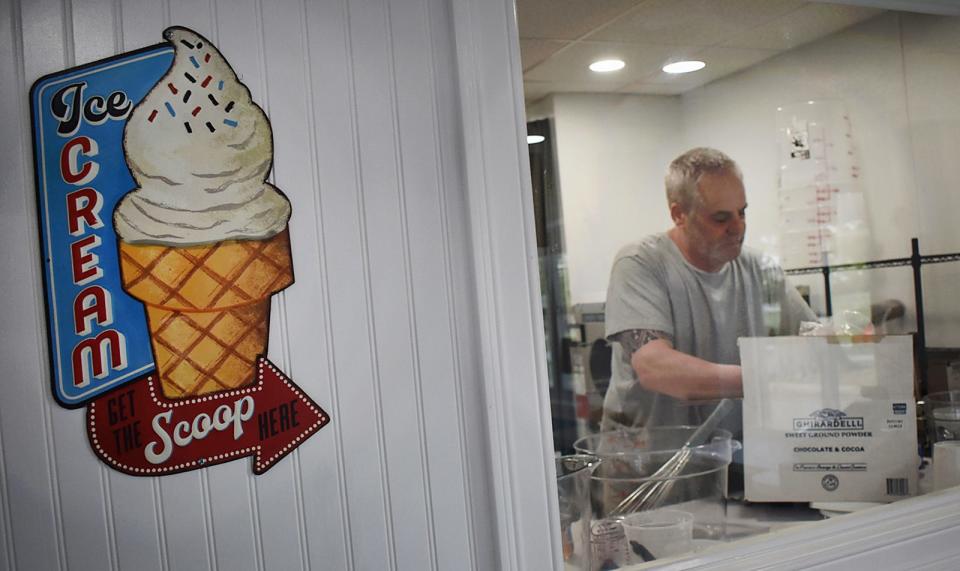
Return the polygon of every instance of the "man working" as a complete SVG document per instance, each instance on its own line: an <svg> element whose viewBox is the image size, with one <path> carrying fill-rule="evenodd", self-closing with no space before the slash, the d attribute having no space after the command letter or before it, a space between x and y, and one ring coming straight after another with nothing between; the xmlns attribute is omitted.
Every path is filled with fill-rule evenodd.
<svg viewBox="0 0 960 571"><path fill-rule="evenodd" d="M671 162L664 182L674 228L624 247L615 257L606 301L606 337L613 343L612 378L604 400L602 429L666 425L700 425L714 408L718 398L743 396L737 338L769 334L764 323L764 305L779 309L779 334L796 334L801 321L816 321L816 317L794 288L785 283L782 270L773 262L743 248L746 202L742 173L734 161L718 150L696 147ZM722 425L739 437L743 428L739 407Z"/></svg>

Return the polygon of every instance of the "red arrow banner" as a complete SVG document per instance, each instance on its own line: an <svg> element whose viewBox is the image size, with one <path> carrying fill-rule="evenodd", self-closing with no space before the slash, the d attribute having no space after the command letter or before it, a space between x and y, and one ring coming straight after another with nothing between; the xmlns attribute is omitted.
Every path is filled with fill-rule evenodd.
<svg viewBox="0 0 960 571"><path fill-rule="evenodd" d="M231 461L248 456L254 456L254 474L264 473L330 421L329 416L278 368L262 356L257 359L257 383L242 388L188 399L170 400L163 397L154 372L91 401L87 409L87 428L89 440L96 454L114 469L134 476L153 476L187 471Z"/></svg>

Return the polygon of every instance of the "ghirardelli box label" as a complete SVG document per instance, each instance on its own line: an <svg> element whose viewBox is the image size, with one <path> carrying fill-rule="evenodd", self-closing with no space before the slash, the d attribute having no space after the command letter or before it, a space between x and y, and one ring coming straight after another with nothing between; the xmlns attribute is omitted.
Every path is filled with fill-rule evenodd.
<svg viewBox="0 0 960 571"><path fill-rule="evenodd" d="M916 493L919 459L917 454L912 342L908 336L846 338L818 337L741 338L740 343L744 388L744 451L746 499L753 501L891 501Z"/></svg>

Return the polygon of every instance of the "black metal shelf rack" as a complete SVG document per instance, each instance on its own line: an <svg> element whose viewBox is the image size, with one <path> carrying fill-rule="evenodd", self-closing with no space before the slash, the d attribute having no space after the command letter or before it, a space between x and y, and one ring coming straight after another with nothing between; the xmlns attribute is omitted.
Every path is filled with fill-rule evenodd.
<svg viewBox="0 0 960 571"><path fill-rule="evenodd" d="M930 255L924 256L920 254L918 238L911 238L911 249L912 253L910 257L889 259L838 265L831 265L785 270L786 275L803 275L820 273L823 277L824 283L826 314L832 316L832 307L830 277L832 273L868 269L912 266L913 276L917 329L917 334L915 338L915 350L918 357L920 394L927 394L927 352L925 334L922 285L921 265L960 261L960 253Z"/></svg>

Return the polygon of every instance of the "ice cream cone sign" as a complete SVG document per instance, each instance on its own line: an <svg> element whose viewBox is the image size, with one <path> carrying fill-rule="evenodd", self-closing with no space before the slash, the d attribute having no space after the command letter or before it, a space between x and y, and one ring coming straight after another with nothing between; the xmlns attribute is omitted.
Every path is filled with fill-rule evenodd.
<svg viewBox="0 0 960 571"><path fill-rule="evenodd" d="M287 196L267 181L273 162L273 133L268 119L222 54L206 38L188 28L172 27L163 32L165 43L40 78L31 89L35 155L49 333L53 395L64 408L87 407L87 432L94 452L111 467L129 474L151 476L195 469L254 455L254 473L264 472L330 421L328 415L267 358L271 296L294 284L289 227L292 208Z"/></svg>

